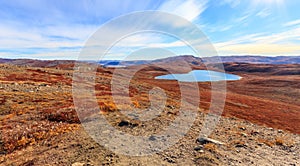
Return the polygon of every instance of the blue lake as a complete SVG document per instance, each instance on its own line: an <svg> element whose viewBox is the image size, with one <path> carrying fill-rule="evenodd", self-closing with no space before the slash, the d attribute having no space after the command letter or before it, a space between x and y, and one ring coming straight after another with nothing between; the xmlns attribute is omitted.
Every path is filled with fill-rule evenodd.
<svg viewBox="0 0 300 166"><path fill-rule="evenodd" d="M222 81L237 80L241 79L241 77L237 75L230 74L219 72L207 70L194 70L190 72L183 74L173 74L163 75L155 77L155 79L174 80L176 80L182 82L205 82L218 81Z"/></svg>

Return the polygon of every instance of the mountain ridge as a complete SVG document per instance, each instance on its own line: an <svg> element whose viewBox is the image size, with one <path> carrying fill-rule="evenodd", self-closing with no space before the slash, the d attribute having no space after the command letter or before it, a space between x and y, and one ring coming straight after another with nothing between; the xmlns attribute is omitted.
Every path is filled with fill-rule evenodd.
<svg viewBox="0 0 300 166"><path fill-rule="evenodd" d="M190 64L195 65L200 65L204 63L206 64L215 62L218 63L220 62L225 63L233 62L240 63L265 64L300 64L300 56L277 56L273 57L265 56L255 56L251 55L239 56L234 55L232 56L224 56L202 57L198 57L191 55L178 55L180 56L162 58L153 60L131 60L127 61L115 60L103 60L96 62L95 60L94 62L99 64L103 66L129 66L146 64L157 63L170 63L178 61L184 61ZM53 67L62 64L73 64L79 61L74 60L49 60L27 59L16 59L0 58L0 64L9 64L25 66L40 67ZM85 62L93 63L93 61L84 61Z"/></svg>

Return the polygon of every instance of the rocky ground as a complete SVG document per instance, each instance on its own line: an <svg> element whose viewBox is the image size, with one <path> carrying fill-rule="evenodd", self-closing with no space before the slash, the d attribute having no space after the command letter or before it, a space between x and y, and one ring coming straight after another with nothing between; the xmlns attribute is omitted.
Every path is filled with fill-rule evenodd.
<svg viewBox="0 0 300 166"><path fill-rule="evenodd" d="M141 135L154 142L160 139L152 134L157 132L170 125L179 114L177 93L166 86L175 87L172 82L167 85L150 79L158 72L153 70L145 79L143 73L136 73L136 80L132 81L130 92L134 108L148 108L149 104L148 90L157 85L167 90L167 96L171 97L163 111L158 117L150 121L142 121L122 115L111 101L110 84L112 69L98 69L95 89L100 111L93 114L87 115L86 121L80 122L74 109L72 91L72 71L68 65L45 68L25 66L19 66L3 64L0 68L0 128L1 132L0 149L0 165L131 165L300 165L300 140L297 123L292 127L293 121L288 124L289 119L285 119L292 110L294 117L298 115L300 110L296 100L289 100L284 104L284 97L289 91L295 96L299 95L299 89L289 85L290 90L284 88L278 93L272 93L272 89L268 88L264 91L265 95L253 91L248 95L236 83L229 83L229 89L226 109L217 126L209 136L198 135L203 128L203 124L208 122L203 119L208 116L206 106L207 102L202 102L195 121L187 133L183 133L184 137L164 151L156 151L152 154L147 156L130 156L116 152L126 148L130 151L137 148L134 143L129 147L119 139L120 146L116 146L115 149L107 148L103 145L98 143L82 126L88 126L98 138L103 138L114 131L106 130L101 132L97 130L100 115L105 116L109 123L116 129L132 135ZM254 79L257 85L265 80L254 74L242 73L245 78L242 84L251 90L254 85ZM273 107L276 121L270 123L263 112ZM201 89L204 95L209 92L209 84L200 84ZM252 118L246 113L253 109L257 109L254 113L256 118ZM294 81L298 84L298 77L293 77ZM281 108L286 108L286 112L282 113ZM204 101L209 99L209 96L204 96ZM274 103L265 106L270 100ZM276 76L277 81L282 78ZM239 109L242 114L237 114ZM111 137L117 136L112 133ZM142 77L143 81L139 82Z"/></svg>
<svg viewBox="0 0 300 166"><path fill-rule="evenodd" d="M147 156L136 157L132 156L127 156L123 154L116 154L100 145L96 142L87 134L83 128L51 137L22 149L0 157L2 165L94 165L299 165L300 143L299 135L293 134L283 131L256 125L250 123L245 121L231 118L222 118L216 130L209 137L224 143L223 145L212 143L201 144L197 140L201 124L201 118L199 118L186 136L177 143L165 151ZM128 126L124 126L126 129Z"/></svg>

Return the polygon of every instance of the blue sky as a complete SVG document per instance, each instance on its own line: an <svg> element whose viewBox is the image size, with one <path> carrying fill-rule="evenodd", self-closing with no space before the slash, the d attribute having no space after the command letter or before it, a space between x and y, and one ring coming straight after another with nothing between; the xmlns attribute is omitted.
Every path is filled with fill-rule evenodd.
<svg viewBox="0 0 300 166"><path fill-rule="evenodd" d="M300 55L300 13L299 11L300 1L295 0L203 0L199 1L193 0L152 1L148 0L139 1L133 0L97 1L91 0L81 1L61 0L46 1L40 0L30 0L26 1L18 0L0 1L0 58L24 58L47 59L77 59L81 49L89 38L105 23L119 16L133 12L149 10L162 11L178 15L197 25L208 38L211 42L219 55L266 55L270 56L285 55ZM183 54L194 54L194 52L176 39L169 36L151 33L142 33L140 34L132 35L120 41L115 47L111 49L106 59L121 59L130 54L136 55L135 59L147 59L158 58L169 55L160 55L158 50L154 50L155 56L148 53L148 56L142 57L138 57L137 52L143 55L143 48L152 47L159 49L165 49L164 53L169 51L176 55ZM128 25L120 24L119 28L120 32L124 26L129 26L132 22L128 21ZM170 26L177 26L170 22ZM114 30L109 33L116 33Z"/></svg>

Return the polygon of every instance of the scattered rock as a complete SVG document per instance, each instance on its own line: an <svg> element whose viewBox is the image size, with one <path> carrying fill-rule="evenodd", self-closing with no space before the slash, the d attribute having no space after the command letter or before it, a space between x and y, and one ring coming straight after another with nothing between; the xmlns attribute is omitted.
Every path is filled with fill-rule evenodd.
<svg viewBox="0 0 300 166"><path fill-rule="evenodd" d="M249 135L245 133L241 133L241 134L243 137L247 137Z"/></svg>
<svg viewBox="0 0 300 166"><path fill-rule="evenodd" d="M240 127L241 130L245 131L247 129L244 127Z"/></svg>
<svg viewBox="0 0 300 166"><path fill-rule="evenodd" d="M257 131L253 131L252 130L251 135L257 135L261 132Z"/></svg>
<svg viewBox="0 0 300 166"><path fill-rule="evenodd" d="M213 143L219 145L224 145L224 143L210 138L204 137L200 137L202 138L198 138L197 141L202 144Z"/></svg>
<svg viewBox="0 0 300 166"><path fill-rule="evenodd" d="M244 147L245 149L247 146L248 145L243 143L239 143L234 146L238 148Z"/></svg>
<svg viewBox="0 0 300 166"><path fill-rule="evenodd" d="M258 141L257 145L262 146L264 144L259 142Z"/></svg>
<svg viewBox="0 0 300 166"><path fill-rule="evenodd" d="M152 135L149 137L150 142L151 141L155 141L156 139L156 137Z"/></svg>
<svg viewBox="0 0 300 166"><path fill-rule="evenodd" d="M175 109L176 108L172 105L167 105L167 108L171 109Z"/></svg>
<svg viewBox="0 0 300 166"><path fill-rule="evenodd" d="M49 86L47 84L43 83L38 86Z"/></svg>
<svg viewBox="0 0 300 166"><path fill-rule="evenodd" d="M168 157L164 159L166 160L166 161L170 163L176 163L175 160L169 157Z"/></svg>
<svg viewBox="0 0 300 166"><path fill-rule="evenodd" d="M194 150L199 151L203 149L203 146L201 145L197 146L194 148Z"/></svg>
<svg viewBox="0 0 300 166"><path fill-rule="evenodd" d="M85 166L85 163L75 162L77 163L73 163L72 166Z"/></svg>
<svg viewBox="0 0 300 166"><path fill-rule="evenodd" d="M124 120L120 121L122 122L119 122L118 126L121 127L127 127L125 126L130 127L134 127L138 126L138 124L132 123L128 121Z"/></svg>
<svg viewBox="0 0 300 166"><path fill-rule="evenodd" d="M106 130L101 132L104 134L107 134L111 132L108 130Z"/></svg>
<svg viewBox="0 0 300 166"><path fill-rule="evenodd" d="M91 163L87 163L75 162L77 163L73 163L72 166L95 166Z"/></svg>
<svg viewBox="0 0 300 166"><path fill-rule="evenodd" d="M118 125L119 127L128 126L129 126L130 123L128 121L122 120Z"/></svg>
<svg viewBox="0 0 300 166"><path fill-rule="evenodd" d="M201 153L204 153L204 150L200 150L197 152Z"/></svg>

